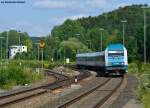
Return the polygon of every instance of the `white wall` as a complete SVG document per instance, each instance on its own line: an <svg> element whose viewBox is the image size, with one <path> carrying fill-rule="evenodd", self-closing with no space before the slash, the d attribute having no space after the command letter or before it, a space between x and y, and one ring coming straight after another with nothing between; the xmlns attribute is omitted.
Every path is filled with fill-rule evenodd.
<svg viewBox="0 0 150 108"><path fill-rule="evenodd" d="M10 46L9 49L9 58L12 59L14 58L17 53L27 52L27 46Z"/></svg>

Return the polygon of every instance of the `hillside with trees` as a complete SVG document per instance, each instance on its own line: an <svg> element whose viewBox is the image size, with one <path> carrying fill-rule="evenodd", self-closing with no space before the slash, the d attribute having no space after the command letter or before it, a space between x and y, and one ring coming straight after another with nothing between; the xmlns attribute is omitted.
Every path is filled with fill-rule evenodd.
<svg viewBox="0 0 150 108"><path fill-rule="evenodd" d="M128 51L129 59L130 61L137 60L143 61L143 12L142 5L133 5L131 6L121 7L111 12L101 14L101 15L94 17L88 16L90 17L73 20L67 19L62 25L54 27L51 33L52 36L50 37L53 42L52 41L51 47L59 50L61 47L61 42L70 38L75 38L85 45L92 51L100 51L101 43L100 44L101 33L102 33L103 41L103 51L107 45L111 43L122 43L122 25L121 21L126 19L127 23L125 23L125 46L127 47ZM147 60L150 61L150 51L149 53L150 47L150 8L148 8L147 10L146 8L147 30L147 42L146 40L147 48ZM102 31L102 27L104 30Z"/></svg>
<svg viewBox="0 0 150 108"><path fill-rule="evenodd" d="M110 12L104 13L98 16L93 17L89 16L90 17L85 17L75 20L68 19L62 24L53 28L51 32L51 35L45 37L41 37L46 40L46 47L44 50L44 59L47 60L51 60L52 58L55 60L63 60L66 58L71 58L72 62L73 60L74 62L76 53L86 52L93 51L101 51L101 34L103 39L103 43L102 50L104 50L108 44L113 43L122 43L122 26L123 26L121 22L122 20L126 20L125 27L125 45L128 50L129 62L136 60L143 61L143 45L144 41L143 36L144 38L143 27L143 11L142 6L144 5L133 5L131 6L121 7L117 9ZM27 45L28 47L28 54L21 55L22 59L37 59L38 55L37 51L38 47L36 43L42 38L37 37L33 37L31 38L26 32L22 33L19 33L15 30L11 30L8 32L9 38L9 45L19 45L19 35L20 37L22 46L23 45ZM146 8L146 23L147 31L146 33L147 39L146 43L147 47L147 61L150 61L150 27L150 8ZM5 30L4 32L0 33L0 37L4 37L3 42L3 58L5 58L4 56L6 52L6 38L7 34ZM41 55L40 58L41 60Z"/></svg>

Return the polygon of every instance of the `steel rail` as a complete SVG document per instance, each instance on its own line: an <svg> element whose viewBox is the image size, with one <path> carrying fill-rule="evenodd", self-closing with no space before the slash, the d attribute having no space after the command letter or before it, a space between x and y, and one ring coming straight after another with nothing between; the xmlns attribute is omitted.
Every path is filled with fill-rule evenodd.
<svg viewBox="0 0 150 108"><path fill-rule="evenodd" d="M101 100L94 106L91 108L100 108L106 101L107 103L107 100L118 90L116 89L120 89L119 88L122 84L126 76L123 76L121 79L121 80L113 90L106 96Z"/></svg>
<svg viewBox="0 0 150 108"><path fill-rule="evenodd" d="M99 88L103 86L108 83L111 79L110 77L109 79L108 79L101 84L97 86L91 90L90 90L83 94L71 100L66 103L65 103L62 105L57 108L67 108L65 107L69 106L74 103L78 101L82 98L90 94Z"/></svg>
<svg viewBox="0 0 150 108"><path fill-rule="evenodd" d="M5 102L1 103L0 106L1 107L7 106L11 104L19 102L26 99L40 95L41 95L47 92L48 89L52 90L63 87L64 86L66 86L74 82L74 79L77 78L79 80L85 79L84 78L89 76L90 74L88 72L83 74L83 73L80 72L80 74L74 77L70 78L66 76L59 73L56 73L50 70L45 70L52 73L54 73L52 74L56 76L54 77L58 76L57 77L59 76L58 80L57 80L53 83L48 84L33 88L30 88L26 90L24 90L17 92L9 94L6 94L2 96L0 96L0 101L2 101L4 99L19 95L30 92L33 92L35 89L35 91L39 89L40 90L42 91L37 92L27 96L20 97L19 99L15 99Z"/></svg>
<svg viewBox="0 0 150 108"><path fill-rule="evenodd" d="M104 82L91 90L86 92L83 94L77 97L76 97L71 100L70 100L62 105L58 106L58 108L66 108L71 105L74 104L74 103L79 101L83 98L87 96L95 91L100 88L107 84L111 79L110 77L109 79L108 79ZM112 89L108 95L107 95L95 105L91 108L98 108L104 104L116 91L121 85L123 83L124 77L122 77L121 80L116 86L113 90Z"/></svg>
<svg viewBox="0 0 150 108"><path fill-rule="evenodd" d="M45 84L43 85L42 85L35 87L24 89L20 91L17 91L17 90L12 93L5 93L5 94L0 96L0 100L8 97L16 95L27 92L32 91L38 89L40 89L46 86L47 85L49 84ZM62 77L63 76L66 78L68 77L64 75L62 75L62 76L58 73L54 72L50 70L47 70L49 75L50 72L54 74L50 74L55 77L55 78L61 80L59 79L63 80L61 79ZM56 81L58 81L57 79ZM52 84L51 82L50 84ZM57 75L56 76L56 74L57 74ZM57 76L58 75L60 76Z"/></svg>

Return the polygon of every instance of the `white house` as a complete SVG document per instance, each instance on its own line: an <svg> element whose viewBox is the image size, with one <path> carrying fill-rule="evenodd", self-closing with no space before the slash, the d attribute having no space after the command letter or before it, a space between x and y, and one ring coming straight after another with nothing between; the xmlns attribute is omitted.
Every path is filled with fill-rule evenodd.
<svg viewBox="0 0 150 108"><path fill-rule="evenodd" d="M12 45L14 46L10 46L9 49L9 59L13 59L17 53L27 52L27 46L22 46Z"/></svg>

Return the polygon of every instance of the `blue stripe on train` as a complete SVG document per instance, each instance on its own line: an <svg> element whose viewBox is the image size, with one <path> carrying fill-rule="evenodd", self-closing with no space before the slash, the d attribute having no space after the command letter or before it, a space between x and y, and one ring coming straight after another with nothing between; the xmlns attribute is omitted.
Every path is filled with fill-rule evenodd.
<svg viewBox="0 0 150 108"><path fill-rule="evenodd" d="M123 65L125 66L108 66L104 68L107 70L114 70L119 69L127 71L128 67L128 65Z"/></svg>

